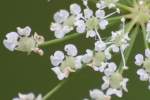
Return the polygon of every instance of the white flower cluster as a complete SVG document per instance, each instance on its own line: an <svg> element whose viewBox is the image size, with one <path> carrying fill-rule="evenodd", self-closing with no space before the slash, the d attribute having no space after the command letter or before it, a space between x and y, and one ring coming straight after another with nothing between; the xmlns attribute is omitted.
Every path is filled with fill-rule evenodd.
<svg viewBox="0 0 150 100"><path fill-rule="evenodd" d="M146 49L145 52L145 56L144 56L141 54L137 54L135 57L135 64L138 66L143 66L141 68L137 70L137 74L138 74L141 81L149 81L149 90L150 88L150 49Z"/></svg>
<svg viewBox="0 0 150 100"><path fill-rule="evenodd" d="M43 55L43 51L37 47L39 46L38 45L44 42L44 38L41 36L39 36L36 32L33 37L32 35L31 37L31 28L28 26L27 26L24 28L17 27L17 32L13 32L7 33L6 37L7 38L3 40L3 43L6 48L11 51L17 50L20 51L29 53L33 51L36 53L41 54L39 55Z"/></svg>
<svg viewBox="0 0 150 100"><path fill-rule="evenodd" d="M71 72L75 72L77 70L82 68L81 57L83 57L79 55L78 57L77 54L78 52L76 46L72 44L68 44L64 47L64 51L68 54L66 55L61 51L57 51L53 54L55 55L51 55L50 58L52 65L56 67L52 68L52 69L55 73L57 76L59 80L63 80L63 79L68 77L70 73Z"/></svg>
<svg viewBox="0 0 150 100"><path fill-rule="evenodd" d="M42 97L42 95L41 94L36 97L35 96L33 93L25 94L23 94L19 93L18 96L20 96L12 99L15 100L43 100Z"/></svg>
<svg viewBox="0 0 150 100"><path fill-rule="evenodd" d="M109 7L109 8L113 7L118 0L114 0L111 2L110 0L106 0L106 2L102 0L96 4L97 6L97 10L94 12L88 5L88 0L83 0L83 5L85 6L85 10L84 8L82 13L82 11L81 6L75 3L70 5L70 12L66 10L63 9L55 13L54 17L54 21L51 25L50 30L53 31L54 31L56 39L57 38L62 38L67 34L73 30L74 30L75 27L77 33L86 33L86 37L96 37L99 29L104 30L108 24L108 20L105 18L107 18L112 15L116 13L120 13L120 11L117 7L116 11L110 14L106 15L106 11L105 13L104 8Z"/></svg>

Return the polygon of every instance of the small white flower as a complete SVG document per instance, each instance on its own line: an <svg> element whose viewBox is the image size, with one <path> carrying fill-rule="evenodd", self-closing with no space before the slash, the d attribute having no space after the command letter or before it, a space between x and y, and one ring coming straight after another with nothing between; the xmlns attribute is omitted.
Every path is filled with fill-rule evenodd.
<svg viewBox="0 0 150 100"><path fill-rule="evenodd" d="M106 49L106 43L102 41L96 41L95 44L95 50L98 51L102 51Z"/></svg>
<svg viewBox="0 0 150 100"><path fill-rule="evenodd" d="M85 9L84 10L84 17L87 19L91 18L93 15L93 11L91 9L87 8Z"/></svg>
<svg viewBox="0 0 150 100"><path fill-rule="evenodd" d="M139 66L141 66L143 64L144 58L142 54L137 54L135 57L135 64Z"/></svg>
<svg viewBox="0 0 150 100"><path fill-rule="evenodd" d="M111 62L112 63L108 63L108 67L104 70L105 75L108 76L112 75L116 70L117 69L117 65L115 63Z"/></svg>
<svg viewBox="0 0 150 100"><path fill-rule="evenodd" d="M93 58L93 51L89 49L87 49L86 52L86 54L82 56L82 60L84 64L85 63L86 64L91 62Z"/></svg>
<svg viewBox="0 0 150 100"><path fill-rule="evenodd" d="M54 53L54 57L52 54L50 57L50 58L52 65L57 66L63 61L64 57L64 53L61 51L57 51Z"/></svg>
<svg viewBox="0 0 150 100"><path fill-rule="evenodd" d="M78 52L76 46L72 44L67 44L67 46L66 44L64 49L67 53L67 55L72 56L76 56Z"/></svg>
<svg viewBox="0 0 150 100"><path fill-rule="evenodd" d="M80 13L81 11L81 9L79 5L75 3L73 4L71 4L70 7L70 11L71 13L76 15Z"/></svg>
<svg viewBox="0 0 150 100"><path fill-rule="evenodd" d="M99 23L100 29L102 30L106 29L107 24L108 26L108 21L106 20L101 20Z"/></svg>
<svg viewBox="0 0 150 100"><path fill-rule="evenodd" d="M101 90L97 89L92 89L94 90L90 90L90 96L92 100L110 100L111 98L111 97L104 94Z"/></svg>
<svg viewBox="0 0 150 100"><path fill-rule="evenodd" d="M12 99L15 100L43 100L41 94L36 97L35 96L33 93L25 94L23 94L19 93L18 96L20 96Z"/></svg>
<svg viewBox="0 0 150 100"><path fill-rule="evenodd" d="M105 16L105 11L103 10L98 9L96 12L95 16L96 14L96 18L97 17L101 19L103 19Z"/></svg>
<svg viewBox="0 0 150 100"><path fill-rule="evenodd" d="M140 77L140 80L143 81L148 81L149 77L150 77L148 73L143 69L139 69L138 68L137 73Z"/></svg>
<svg viewBox="0 0 150 100"><path fill-rule="evenodd" d="M69 74L72 72L76 72L76 70L78 70L82 68L82 55L77 56L77 49L75 45L71 44L67 44L64 48L64 51L68 52L67 53L67 55L63 55L65 54L61 51L57 51L54 53L55 54L50 56L50 60L52 64L54 67L50 69L58 76L56 77L60 80L64 80L62 79L68 78Z"/></svg>
<svg viewBox="0 0 150 100"><path fill-rule="evenodd" d="M62 80L66 77L68 76L64 74L66 73L63 73L60 69L60 67L55 67L50 69L56 74L58 79L61 80Z"/></svg>
<svg viewBox="0 0 150 100"><path fill-rule="evenodd" d="M136 62L135 60L135 64L142 67L143 68L138 69L137 71L137 75L138 75L140 80L143 81L148 81L150 85L150 50L148 49L146 49L145 52L145 56L141 55L143 54L138 54L135 56ZM149 84L148 88L148 90L150 86Z"/></svg>
<svg viewBox="0 0 150 100"><path fill-rule="evenodd" d="M116 72L112 73L112 74L107 76L103 76L104 83L102 84L101 88L102 90L106 90L106 95L112 96L110 95L115 95L119 97L122 97L123 93L122 94L123 90L127 92L128 91L126 86L128 81L128 78L123 78L121 74L117 72ZM115 67L114 68L115 70Z"/></svg>
<svg viewBox="0 0 150 100"><path fill-rule="evenodd" d="M60 11L55 13L54 15L54 19L57 23L61 23L65 21L69 16L69 12L66 10L60 10Z"/></svg>
<svg viewBox="0 0 150 100"><path fill-rule="evenodd" d="M96 36L96 32L93 30L91 30L87 32L86 37L86 38L91 37L95 37Z"/></svg>
<svg viewBox="0 0 150 100"><path fill-rule="evenodd" d="M29 36L31 32L31 28L28 26L27 26L23 28L17 27L17 31L19 35L24 36Z"/></svg>
<svg viewBox="0 0 150 100"><path fill-rule="evenodd" d="M112 89L114 88L109 88L106 93L106 95L115 95L121 98L123 94L122 91L123 90Z"/></svg>
<svg viewBox="0 0 150 100"><path fill-rule="evenodd" d="M18 41L19 35L15 32L9 32L11 33L7 33L6 37L7 38L3 40L3 43L6 48L11 51L14 51L18 43Z"/></svg>
<svg viewBox="0 0 150 100"><path fill-rule="evenodd" d="M30 36L31 32L31 28L28 26L27 26L23 28L17 27L17 32L11 32L6 34L6 39L3 40L3 43L6 48L11 51L18 50L16 51L27 52L29 55L32 51L40 55L43 55L44 54L43 50L41 50L38 46L44 42L44 37L41 36L36 33L34 35Z"/></svg>

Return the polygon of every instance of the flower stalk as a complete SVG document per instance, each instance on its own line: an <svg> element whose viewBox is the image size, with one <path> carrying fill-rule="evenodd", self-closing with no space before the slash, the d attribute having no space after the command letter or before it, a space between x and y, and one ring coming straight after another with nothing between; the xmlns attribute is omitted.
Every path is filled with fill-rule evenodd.
<svg viewBox="0 0 150 100"><path fill-rule="evenodd" d="M43 98L43 100L48 100L48 98L50 98L56 91L57 93L57 89L58 91L63 85L66 81L65 79L64 81L63 81L56 86L46 94Z"/></svg>

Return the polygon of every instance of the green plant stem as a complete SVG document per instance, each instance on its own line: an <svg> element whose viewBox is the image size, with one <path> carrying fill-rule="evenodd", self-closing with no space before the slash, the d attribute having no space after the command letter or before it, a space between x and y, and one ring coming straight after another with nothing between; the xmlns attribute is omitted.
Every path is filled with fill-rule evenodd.
<svg viewBox="0 0 150 100"><path fill-rule="evenodd" d="M127 6L128 5L120 4L122 3L117 3L116 6L119 7L119 8L127 11L130 12L132 11L132 8Z"/></svg>
<svg viewBox="0 0 150 100"><path fill-rule="evenodd" d="M56 86L46 94L43 98L43 100L48 100L48 98L50 98L57 90L61 88L66 81L67 80L64 80Z"/></svg>
<svg viewBox="0 0 150 100"><path fill-rule="evenodd" d="M62 42L69 40L73 38L75 38L84 34L77 33L73 33L73 34L66 36L65 37L61 39L57 39L46 41L40 45L38 46L41 47L48 46L54 44Z"/></svg>
<svg viewBox="0 0 150 100"><path fill-rule="evenodd" d="M142 31L144 43L146 48L150 48L149 47L148 43L146 39L146 33L147 35L146 30L146 29L144 24L141 24Z"/></svg>
<svg viewBox="0 0 150 100"><path fill-rule="evenodd" d="M84 34L85 33L81 34L83 33L79 34L81 33L73 33L73 34L66 36L65 37L61 39L57 39L46 41L43 43L39 45L39 47L43 47L47 46L58 43L63 42L69 40L73 38L75 38ZM120 16L114 16L116 17L112 17L108 18L109 21L113 21L118 20L122 17Z"/></svg>

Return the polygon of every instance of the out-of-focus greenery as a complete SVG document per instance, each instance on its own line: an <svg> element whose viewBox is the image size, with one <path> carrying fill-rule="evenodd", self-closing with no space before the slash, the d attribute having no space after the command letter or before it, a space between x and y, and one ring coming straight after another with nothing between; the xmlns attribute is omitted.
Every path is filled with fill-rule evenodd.
<svg viewBox="0 0 150 100"><path fill-rule="evenodd" d="M36 32L44 36L46 40L50 39L54 39L53 33L49 31L49 26L53 19L53 14L60 9L68 9L71 3L81 3L81 0L51 0L49 3L45 0L0 0L0 100L10 100L17 95L18 92L24 93L33 92L37 94L42 93L43 95L45 94L59 83L61 82L57 80L56 75L49 69L52 67L49 60L49 56L54 53L54 51L59 49L63 51L63 46L67 43L75 43L79 49L80 53L84 53L86 48L93 48L93 43L94 43L92 39L86 39L82 36L68 41L50 46L45 48L45 56L41 57L35 54L28 55L24 53L18 52L10 52L3 46L2 42L5 37L6 33L12 31L16 31L16 27L21 26L19 27L29 26L32 28L32 32ZM100 88L102 82L101 78L101 74L95 72L89 68L85 68L80 71L76 73L71 74L69 80L65 83L63 87L58 90L49 100L81 100L85 97L88 97L90 89ZM117 98L113 97L113 100L150 100L150 92L147 87L148 83L139 81L136 72L137 67L134 64L134 54L144 51L144 47L141 33L139 30L139 34L129 59L128 63L129 67L129 71L126 71L125 76L129 77L130 79L128 86L129 92L124 94L124 98ZM117 23L109 27L108 30L100 32L105 36L110 35L111 30L117 30L119 25L118 21ZM117 54L114 61L121 62Z"/></svg>

